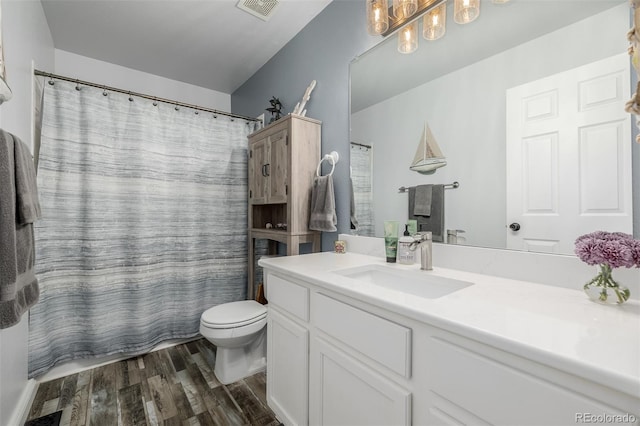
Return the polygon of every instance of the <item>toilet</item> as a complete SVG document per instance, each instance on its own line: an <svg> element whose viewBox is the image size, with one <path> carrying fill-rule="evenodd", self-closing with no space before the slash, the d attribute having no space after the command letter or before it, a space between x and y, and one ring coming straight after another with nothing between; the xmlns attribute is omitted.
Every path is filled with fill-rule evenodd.
<svg viewBox="0 0 640 426"><path fill-rule="evenodd" d="M223 384L229 384L264 370L266 366L266 321L267 310L265 306L253 300L244 300L217 305L207 310L202 314L200 324L200 334L217 347L214 372L218 380Z"/></svg>

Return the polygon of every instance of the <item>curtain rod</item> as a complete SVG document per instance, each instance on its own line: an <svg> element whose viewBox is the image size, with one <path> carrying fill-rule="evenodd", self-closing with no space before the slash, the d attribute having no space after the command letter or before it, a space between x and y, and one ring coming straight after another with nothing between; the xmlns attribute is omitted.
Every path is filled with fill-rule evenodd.
<svg viewBox="0 0 640 426"><path fill-rule="evenodd" d="M354 142L350 142L351 145L355 145L361 147L369 149L373 148L372 147L371 145L368 145L360 143Z"/></svg>
<svg viewBox="0 0 640 426"><path fill-rule="evenodd" d="M68 77L45 72L38 70L34 70L34 75L66 81L86 86L90 86L113 92L121 93L156 101L201 111L213 113L246 120L251 121L260 121L259 119L252 117L245 116L199 106L178 101L161 98L149 95L121 89Z"/></svg>

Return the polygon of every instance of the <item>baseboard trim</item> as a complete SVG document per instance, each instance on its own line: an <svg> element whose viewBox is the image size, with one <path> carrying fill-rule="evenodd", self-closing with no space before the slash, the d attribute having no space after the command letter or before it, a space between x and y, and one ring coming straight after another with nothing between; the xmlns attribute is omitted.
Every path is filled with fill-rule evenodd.
<svg viewBox="0 0 640 426"><path fill-rule="evenodd" d="M16 406L13 411L12 415L9 422L9 425L23 425L27 420L30 408L35 398L38 386L38 382L34 379L29 379Z"/></svg>

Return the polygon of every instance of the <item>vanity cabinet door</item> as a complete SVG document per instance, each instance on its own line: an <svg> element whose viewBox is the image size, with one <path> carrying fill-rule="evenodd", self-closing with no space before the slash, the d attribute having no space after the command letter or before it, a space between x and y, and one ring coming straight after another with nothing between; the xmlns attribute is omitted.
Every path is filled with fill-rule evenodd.
<svg viewBox="0 0 640 426"><path fill-rule="evenodd" d="M310 396L310 423L314 425L367 425L411 425L411 393L358 361L321 337L314 337L311 343Z"/></svg>
<svg viewBox="0 0 640 426"><path fill-rule="evenodd" d="M308 425L308 379L309 357L309 333L307 329L270 306L267 323L267 397L268 405L285 425Z"/></svg>

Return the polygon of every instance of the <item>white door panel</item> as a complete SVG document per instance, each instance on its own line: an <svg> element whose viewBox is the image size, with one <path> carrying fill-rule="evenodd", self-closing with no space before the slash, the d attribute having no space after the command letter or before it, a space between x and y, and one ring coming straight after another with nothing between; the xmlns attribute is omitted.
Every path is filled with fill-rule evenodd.
<svg viewBox="0 0 640 426"><path fill-rule="evenodd" d="M507 90L507 247L512 249L569 254L573 253L575 239L580 235L597 230L632 232L631 157L631 117L623 108L630 91L630 68L628 54L621 54ZM520 228L517 232L508 227L512 223L520 224Z"/></svg>

